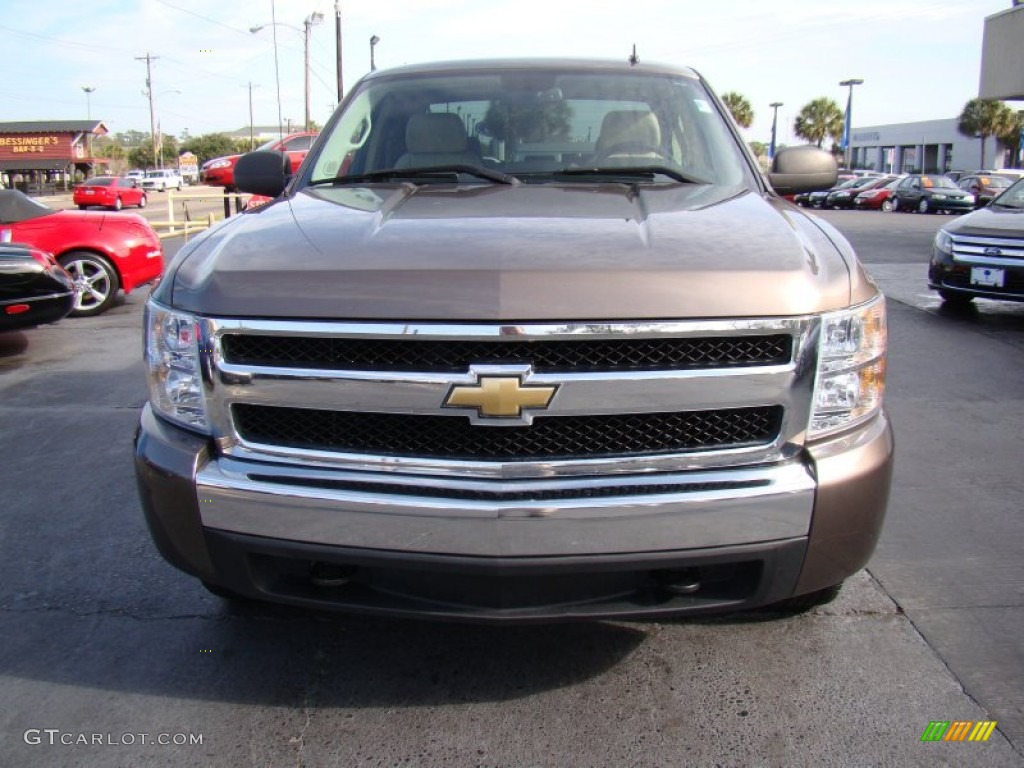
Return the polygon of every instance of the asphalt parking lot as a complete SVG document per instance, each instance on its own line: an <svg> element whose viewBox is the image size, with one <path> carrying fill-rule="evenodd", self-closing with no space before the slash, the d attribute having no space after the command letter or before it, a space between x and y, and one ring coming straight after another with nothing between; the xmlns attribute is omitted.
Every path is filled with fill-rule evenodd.
<svg viewBox="0 0 1024 768"><path fill-rule="evenodd" d="M496 628L312 614L269 606L230 608L162 560L151 543L136 499L130 437L146 395L141 360L141 312L146 292L138 291L105 315L0 336L0 432L5 458L0 467L0 763L21 766L83 765L427 765L1024 766L1024 577L1020 424L1024 416L1024 305L989 302L965 312L947 312L924 285L931 236L946 217L837 210L820 214L846 233L889 298L890 374L887 402L897 431L897 467L889 513L876 556L831 605L795 617L768 611L713 619ZM921 734L933 720L999 722L986 743L922 743Z"/></svg>

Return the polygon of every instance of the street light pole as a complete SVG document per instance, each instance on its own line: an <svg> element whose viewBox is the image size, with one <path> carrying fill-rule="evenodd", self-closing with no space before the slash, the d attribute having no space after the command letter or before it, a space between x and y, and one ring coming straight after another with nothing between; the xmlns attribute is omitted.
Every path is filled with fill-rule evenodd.
<svg viewBox="0 0 1024 768"><path fill-rule="evenodd" d="M779 107L783 106L783 102L774 102L769 105L773 110L773 117L771 133L771 139L768 157L770 161L775 157L776 148L777 124L777 115Z"/></svg>
<svg viewBox="0 0 1024 768"><path fill-rule="evenodd" d="M375 62L375 58L374 51L376 44L380 43L380 38L375 34L370 37L369 41L370 49L370 68L371 72L376 70Z"/></svg>
<svg viewBox="0 0 1024 768"><path fill-rule="evenodd" d="M91 93L95 92L96 88L92 86L82 86L82 90L85 92L87 101L87 119L91 124ZM91 127L89 132L86 136L86 150L87 160L91 163L92 157L91 142L92 130Z"/></svg>
<svg viewBox="0 0 1024 768"><path fill-rule="evenodd" d="M844 162L846 167L850 169L851 163L851 149L850 145L852 125L852 97L853 87L864 83L864 79L850 79L839 82L840 86L849 88L841 146L844 151Z"/></svg>

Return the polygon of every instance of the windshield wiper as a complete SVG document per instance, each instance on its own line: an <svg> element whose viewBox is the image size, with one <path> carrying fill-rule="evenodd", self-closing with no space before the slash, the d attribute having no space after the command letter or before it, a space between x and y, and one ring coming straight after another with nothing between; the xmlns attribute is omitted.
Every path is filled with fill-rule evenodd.
<svg viewBox="0 0 1024 768"><path fill-rule="evenodd" d="M587 176L610 177L622 177L631 179L644 178L653 179L657 175L666 176L681 183L704 184L710 183L706 180L686 175L667 166L646 165L642 166L612 167L581 168L563 169L553 172L556 176Z"/></svg>
<svg viewBox="0 0 1024 768"><path fill-rule="evenodd" d="M395 179L422 180L448 177L459 174L466 174L501 184L515 185L520 183L516 178L507 174L480 166L465 164L453 164L449 165L411 168L393 168L358 174L312 180L308 185L341 184L397 180Z"/></svg>

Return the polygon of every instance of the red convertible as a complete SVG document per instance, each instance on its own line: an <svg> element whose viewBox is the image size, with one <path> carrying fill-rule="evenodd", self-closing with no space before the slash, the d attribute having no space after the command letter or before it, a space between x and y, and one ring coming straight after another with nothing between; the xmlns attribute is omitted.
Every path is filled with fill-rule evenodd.
<svg viewBox="0 0 1024 768"><path fill-rule="evenodd" d="M74 279L76 292L73 316L88 316L100 314L109 308L122 288L126 292L160 277L164 266L162 244L149 223L137 214L54 210L16 190L0 190L0 242L24 243L53 254Z"/></svg>
<svg viewBox="0 0 1024 768"><path fill-rule="evenodd" d="M109 176L99 176L87 180L73 188L73 203L83 210L90 206L102 206L120 210L125 206L136 206L141 209L147 205L147 197L145 191L140 187L135 179Z"/></svg>

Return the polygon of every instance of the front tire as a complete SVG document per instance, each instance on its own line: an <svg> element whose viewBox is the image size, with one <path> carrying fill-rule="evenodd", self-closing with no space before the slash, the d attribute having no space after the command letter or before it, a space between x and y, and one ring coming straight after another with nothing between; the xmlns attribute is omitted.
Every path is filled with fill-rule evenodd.
<svg viewBox="0 0 1024 768"><path fill-rule="evenodd" d="M121 211L123 208L123 201L119 196L115 201L113 208L116 211Z"/></svg>
<svg viewBox="0 0 1024 768"><path fill-rule="evenodd" d="M918 213L925 214L931 212L931 211L927 198L922 198L917 207Z"/></svg>
<svg viewBox="0 0 1024 768"><path fill-rule="evenodd" d="M891 212L895 210L893 206L893 202L887 199L882 202L881 207L882 212Z"/></svg>
<svg viewBox="0 0 1024 768"><path fill-rule="evenodd" d="M900 209L900 202L898 197L892 197L891 202L892 208L890 209L894 212L898 212Z"/></svg>
<svg viewBox="0 0 1024 768"><path fill-rule="evenodd" d="M138 205L139 209L145 208L147 204L147 197L144 193L140 198Z"/></svg>
<svg viewBox="0 0 1024 768"><path fill-rule="evenodd" d="M111 263L104 257L90 252L80 251L72 251L58 258L59 263L69 272L74 280L76 292L74 308L70 314L75 317L85 317L98 315L106 311L114 301L120 287L118 274Z"/></svg>

